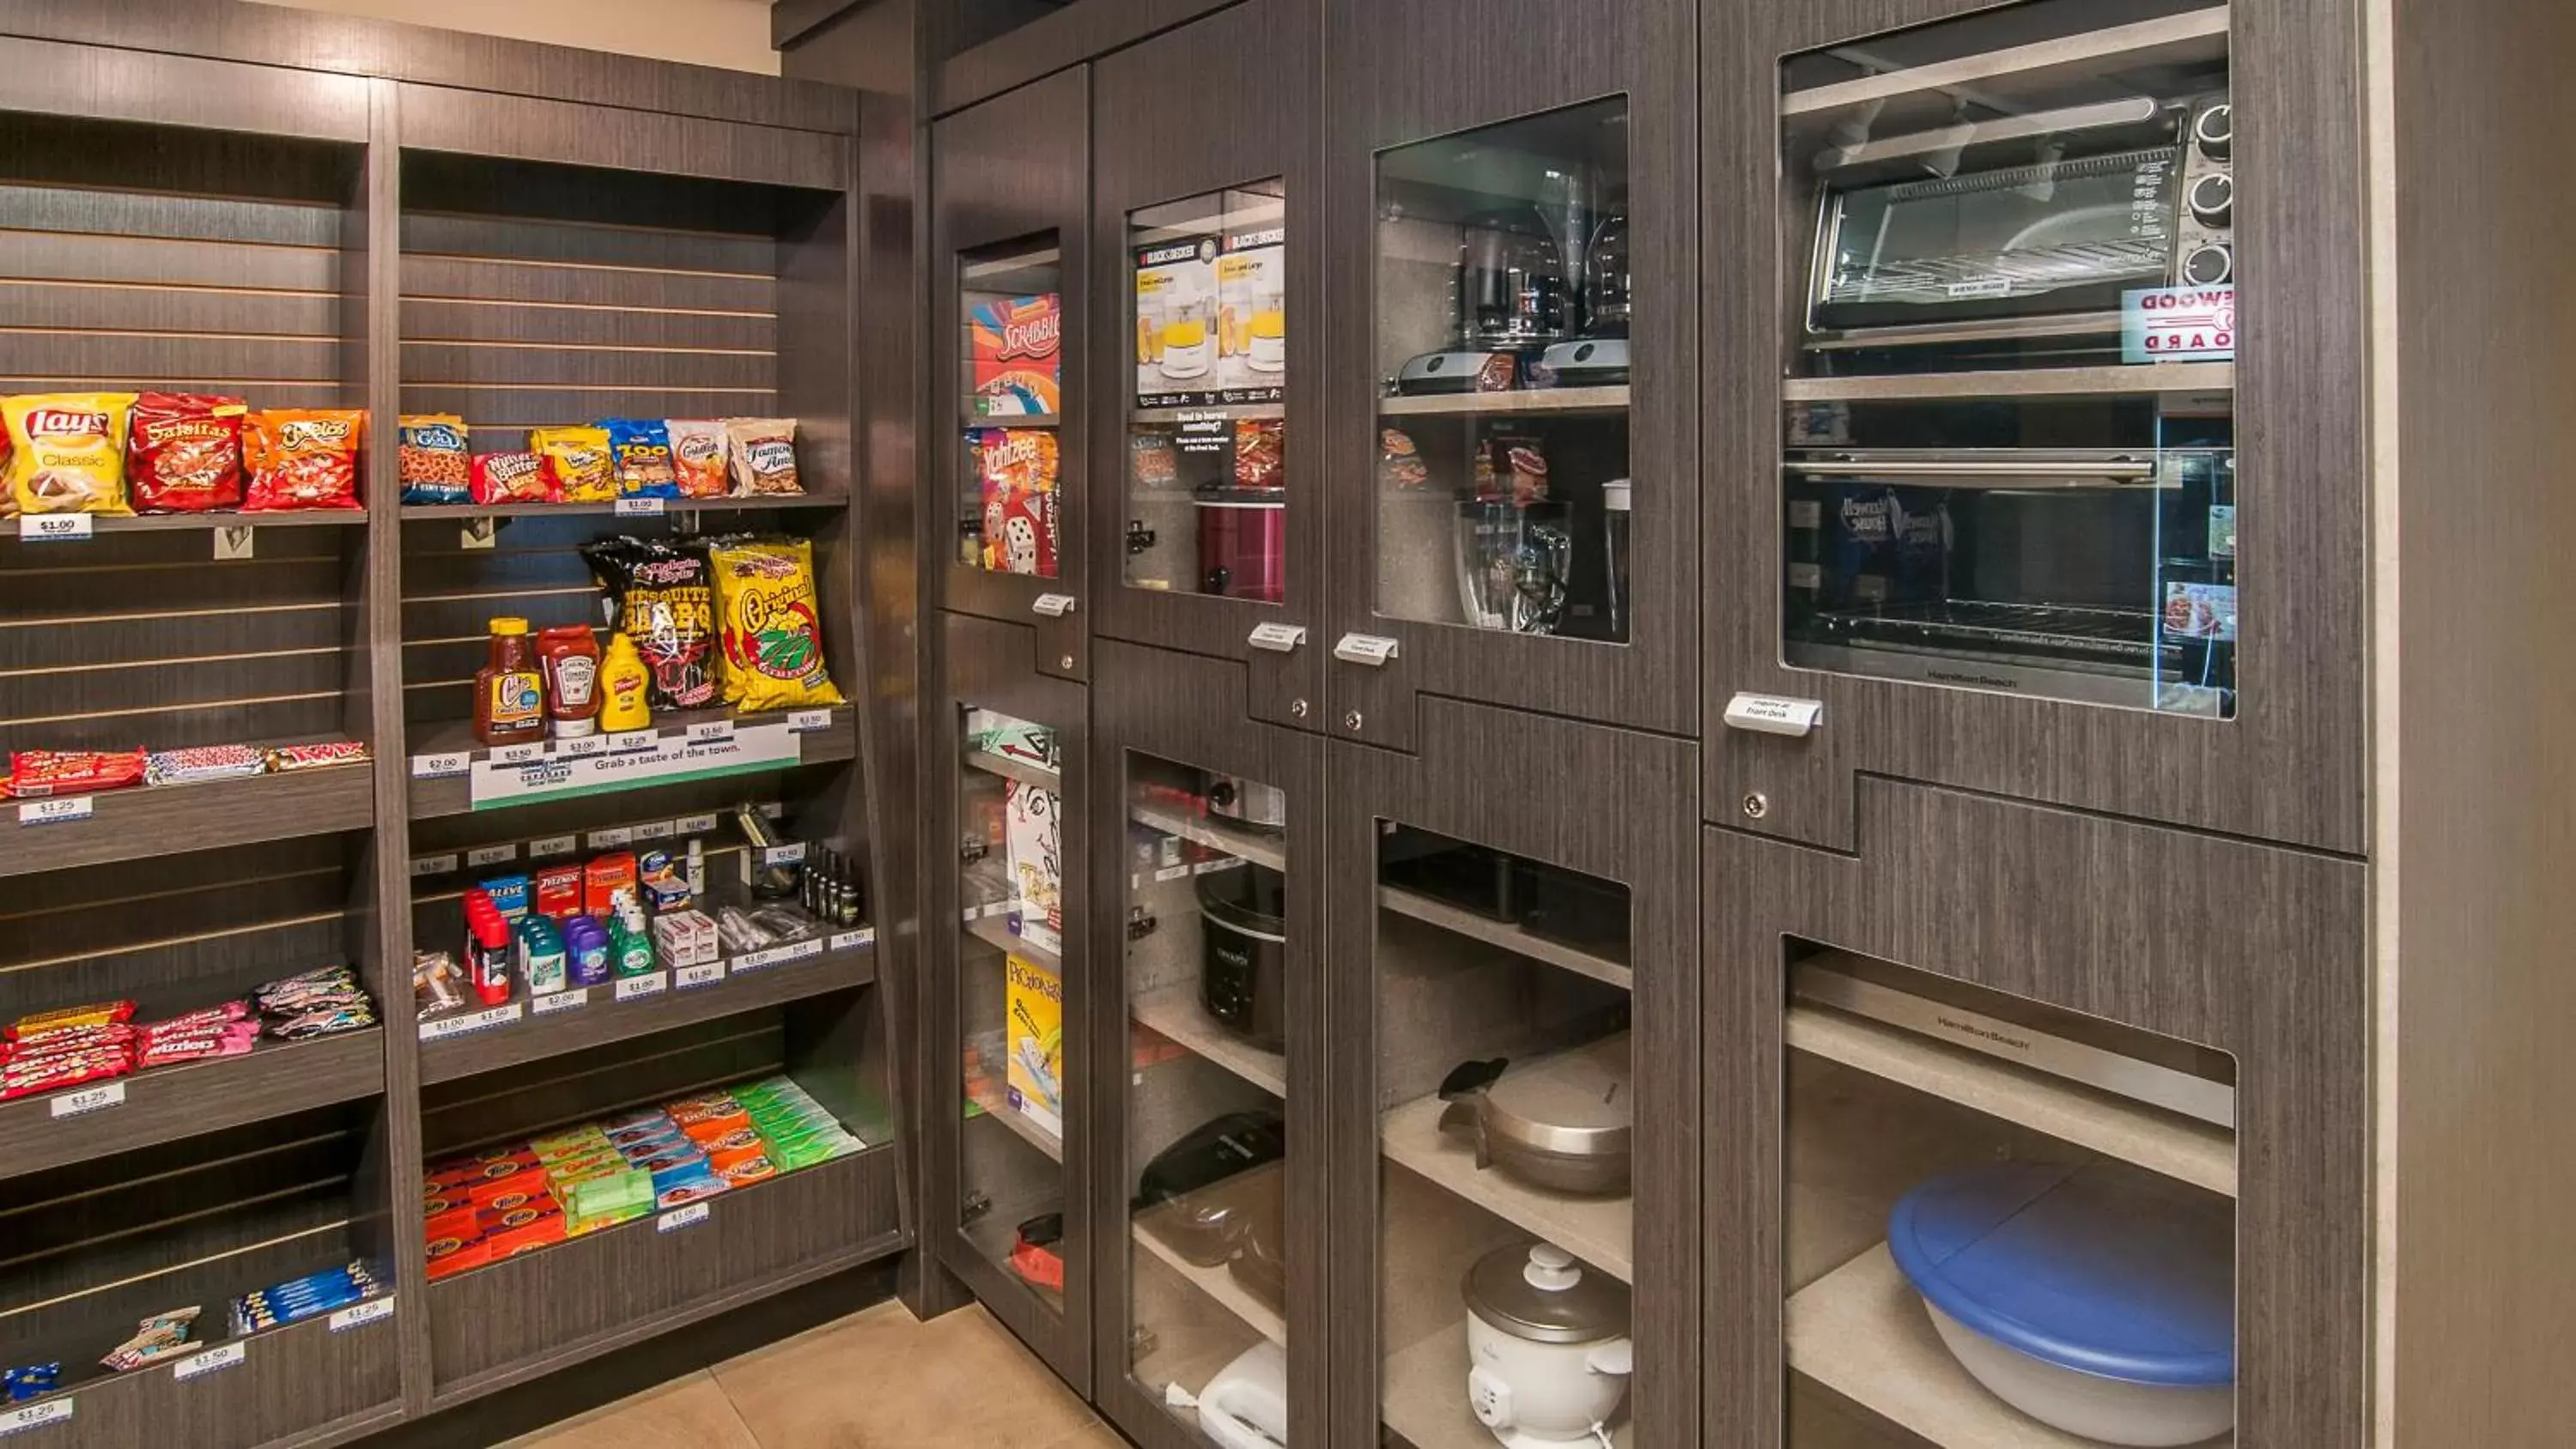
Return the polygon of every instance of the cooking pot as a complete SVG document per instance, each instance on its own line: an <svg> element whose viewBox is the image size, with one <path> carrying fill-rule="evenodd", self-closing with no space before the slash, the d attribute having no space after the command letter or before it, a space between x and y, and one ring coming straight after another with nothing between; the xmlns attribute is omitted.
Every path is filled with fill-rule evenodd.
<svg viewBox="0 0 2576 1449"><path fill-rule="evenodd" d="M1624 1400L1633 1366L1629 1295L1624 1285L1582 1265L1566 1250L1542 1241L1507 1245L1483 1256L1470 1268L1464 1283L1469 1354L1468 1395L1471 1410L1502 1444L1518 1449L1566 1443L1609 1444L1608 1424Z"/></svg>
<svg viewBox="0 0 2576 1449"><path fill-rule="evenodd" d="M1247 827L1268 831L1285 831L1287 820L1287 805L1285 791L1268 784L1218 772L1208 772L1204 792L1209 814Z"/></svg>
<svg viewBox="0 0 2576 1449"><path fill-rule="evenodd" d="M1204 929L1200 985L1201 1002L1209 1017L1260 1050L1279 1052L1285 1047L1285 986L1284 875L1248 861L1239 867L1197 875L1194 886Z"/></svg>
<svg viewBox="0 0 2576 1449"><path fill-rule="evenodd" d="M1157 1154L1142 1170L1135 1204L1136 1223L1197 1267L1215 1267L1231 1257L1259 1220L1279 1220L1282 1189L1280 1163L1286 1148L1284 1119L1274 1111L1227 1113L1197 1126Z"/></svg>
<svg viewBox="0 0 2576 1449"><path fill-rule="evenodd" d="M1478 1168L1499 1167L1506 1175L1540 1188L1571 1194L1608 1197L1627 1194L1630 1184L1632 1116L1627 1033L1621 1032L1576 1050L1537 1060L1509 1072L1507 1058L1467 1062L1452 1071L1439 1090L1446 1103L1439 1127L1469 1136L1475 1143Z"/></svg>

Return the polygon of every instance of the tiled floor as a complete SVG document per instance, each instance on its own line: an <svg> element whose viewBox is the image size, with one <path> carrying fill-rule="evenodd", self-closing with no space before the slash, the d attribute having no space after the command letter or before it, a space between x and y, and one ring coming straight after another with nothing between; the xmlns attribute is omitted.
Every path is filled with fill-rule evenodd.
<svg viewBox="0 0 2576 1449"><path fill-rule="evenodd" d="M715 1366L516 1441L508 1449L927 1449L1123 1449L1124 1442L978 1306L923 1323L889 1303Z"/></svg>

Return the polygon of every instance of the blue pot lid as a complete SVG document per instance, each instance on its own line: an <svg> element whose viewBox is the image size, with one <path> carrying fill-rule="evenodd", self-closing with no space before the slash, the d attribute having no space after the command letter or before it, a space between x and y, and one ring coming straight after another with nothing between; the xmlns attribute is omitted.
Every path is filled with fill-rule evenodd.
<svg viewBox="0 0 2576 1449"><path fill-rule="evenodd" d="M2081 1167L2020 1163L1983 1166L1946 1174L1917 1186L1898 1204L1888 1226L1894 1261L1924 1298L1950 1317L1986 1337L2049 1364L2101 1377L2156 1386L2211 1387L2234 1382L2233 1203L2119 1163L2098 1162Z"/></svg>

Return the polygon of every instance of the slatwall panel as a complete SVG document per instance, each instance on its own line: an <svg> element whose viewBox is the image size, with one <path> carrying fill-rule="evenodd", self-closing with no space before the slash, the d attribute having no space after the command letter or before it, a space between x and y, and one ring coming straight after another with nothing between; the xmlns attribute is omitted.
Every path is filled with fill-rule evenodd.
<svg viewBox="0 0 2576 1449"><path fill-rule="evenodd" d="M777 409L777 229L787 202L765 187L413 153L404 159L402 350L404 411L456 413L466 418L481 451L520 447L530 427L586 423L609 417L771 416Z"/></svg>
<svg viewBox="0 0 2576 1449"><path fill-rule="evenodd" d="M343 404L346 237L355 148L22 116L0 116L0 393L183 390L243 395L253 406L310 407ZM334 525L262 528L249 561L217 562L208 532L112 533L83 544L0 544L0 748L131 748L340 737L356 617L351 603L364 529Z"/></svg>

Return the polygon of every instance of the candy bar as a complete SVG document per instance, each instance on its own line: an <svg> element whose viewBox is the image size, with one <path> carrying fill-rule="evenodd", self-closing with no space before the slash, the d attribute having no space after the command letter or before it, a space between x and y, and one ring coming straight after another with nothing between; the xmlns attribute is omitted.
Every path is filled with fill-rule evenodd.
<svg viewBox="0 0 2576 1449"><path fill-rule="evenodd" d="M125 753L20 751L12 755L7 793L18 798L37 798L91 793L140 785L145 780L146 755L140 749Z"/></svg>
<svg viewBox="0 0 2576 1449"><path fill-rule="evenodd" d="M366 762L370 757L369 747L363 742L341 741L271 747L263 753L265 766L271 773L289 773L305 769L329 767Z"/></svg>
<svg viewBox="0 0 2576 1449"><path fill-rule="evenodd" d="M89 1082L124 1076L132 1071L132 1058L120 1051L109 1057L87 1059L77 1056L49 1060L24 1077L19 1075L16 1064L0 1071L0 1100L73 1087Z"/></svg>
<svg viewBox="0 0 2576 1449"><path fill-rule="evenodd" d="M244 745L225 745L188 748L150 753L146 758L145 778L150 785L159 786L250 776L264 773L266 763L260 751Z"/></svg>
<svg viewBox="0 0 2576 1449"><path fill-rule="evenodd" d="M59 1361L11 1367L0 1373L0 1388L5 1388L5 1400L15 1402L35 1398L55 1391L59 1386L61 1367Z"/></svg>
<svg viewBox="0 0 2576 1449"><path fill-rule="evenodd" d="M101 1363L113 1371L124 1372L196 1347L191 1338L193 1324L201 1312L198 1307L193 1306L145 1318L139 1323L137 1332L102 1358Z"/></svg>
<svg viewBox="0 0 2576 1449"><path fill-rule="evenodd" d="M7 1030L10 1039L21 1039L32 1034L73 1027L129 1022L134 1013L135 1003L130 1000L119 1000L34 1014L20 1019Z"/></svg>

